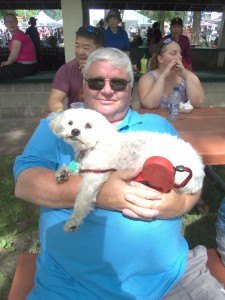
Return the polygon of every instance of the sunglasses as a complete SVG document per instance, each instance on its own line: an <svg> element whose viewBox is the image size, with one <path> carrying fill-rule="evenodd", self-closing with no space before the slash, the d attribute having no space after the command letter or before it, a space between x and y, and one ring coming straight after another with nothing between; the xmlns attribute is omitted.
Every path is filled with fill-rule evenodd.
<svg viewBox="0 0 225 300"><path fill-rule="evenodd" d="M90 25L88 26L81 26L78 30L77 32L79 33L83 32L94 33L100 40L100 36L99 33L95 27Z"/></svg>
<svg viewBox="0 0 225 300"><path fill-rule="evenodd" d="M170 43L174 41L170 38L166 38L168 39L163 39L161 44L159 48L158 49L157 53L159 54L164 45L170 44Z"/></svg>
<svg viewBox="0 0 225 300"><path fill-rule="evenodd" d="M110 79L98 78L91 78L87 79L84 79L88 84L89 89L99 91L103 89L105 85L105 81L109 81L110 86L113 91L123 91L126 89L127 85L130 81L126 80L127 79L114 78Z"/></svg>

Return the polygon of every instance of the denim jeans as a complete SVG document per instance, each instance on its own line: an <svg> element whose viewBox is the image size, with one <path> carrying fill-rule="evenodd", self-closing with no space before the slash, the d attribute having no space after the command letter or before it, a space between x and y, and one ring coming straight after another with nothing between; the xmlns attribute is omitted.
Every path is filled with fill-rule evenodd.
<svg viewBox="0 0 225 300"><path fill-rule="evenodd" d="M217 235L216 239L217 243L217 249L221 256L221 259L224 265L225 265L225 198L224 198L221 203L220 208L218 212L216 227L217 231Z"/></svg>

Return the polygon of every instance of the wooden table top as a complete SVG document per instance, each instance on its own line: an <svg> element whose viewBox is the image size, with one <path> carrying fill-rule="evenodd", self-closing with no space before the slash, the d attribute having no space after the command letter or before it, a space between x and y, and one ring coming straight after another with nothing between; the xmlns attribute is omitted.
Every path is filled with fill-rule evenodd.
<svg viewBox="0 0 225 300"><path fill-rule="evenodd" d="M190 142L202 157L205 165L216 165L225 164L225 107L204 107L206 108L194 109L190 114L180 113L178 119L173 124L180 134L182 138L186 141ZM156 109L150 110L144 109L140 109L139 112L142 113L153 113L158 114L166 118L168 117L167 111L163 109Z"/></svg>

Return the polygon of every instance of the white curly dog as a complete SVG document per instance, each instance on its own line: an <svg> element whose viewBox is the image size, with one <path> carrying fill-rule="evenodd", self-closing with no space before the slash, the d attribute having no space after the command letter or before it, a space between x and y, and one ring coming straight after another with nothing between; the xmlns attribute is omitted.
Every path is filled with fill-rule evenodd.
<svg viewBox="0 0 225 300"><path fill-rule="evenodd" d="M51 115L50 126L53 131L58 137L62 137L67 143L71 144L75 152L75 160L79 160L79 171L83 177L81 189L76 198L74 208L74 212L63 228L67 231L72 231L78 227L82 222L84 218L92 209L98 193L102 185L113 171L131 168L136 168L141 170L145 161L150 157L157 156L161 156L169 160L173 166L178 166L182 165L192 170L192 177L185 186L176 190L180 193L184 193L188 194L195 193L201 189L204 177L204 166L200 157L190 144L174 136L167 134L162 134L143 131L122 133L118 132L114 126L108 122L104 116L97 112L89 109L77 108L79 109L70 109L58 114ZM64 182L73 173L68 167L64 165L57 171L56 178L59 183ZM184 180L185 172L176 172L175 177L175 184L179 185Z"/></svg>

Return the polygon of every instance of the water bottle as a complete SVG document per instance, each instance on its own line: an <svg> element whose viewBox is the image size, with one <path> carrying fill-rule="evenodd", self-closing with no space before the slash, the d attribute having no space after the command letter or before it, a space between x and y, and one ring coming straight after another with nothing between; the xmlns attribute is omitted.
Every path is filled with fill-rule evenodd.
<svg viewBox="0 0 225 300"><path fill-rule="evenodd" d="M148 66L147 68L148 62L148 60L145 56L145 54L142 59L141 57L141 71L140 72L141 74L145 74L147 72Z"/></svg>
<svg viewBox="0 0 225 300"><path fill-rule="evenodd" d="M179 88L180 87L175 86L171 95L170 96L170 100L168 105L169 115L168 121L173 122L177 120L179 113L179 108L181 100L181 92Z"/></svg>

